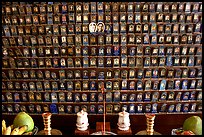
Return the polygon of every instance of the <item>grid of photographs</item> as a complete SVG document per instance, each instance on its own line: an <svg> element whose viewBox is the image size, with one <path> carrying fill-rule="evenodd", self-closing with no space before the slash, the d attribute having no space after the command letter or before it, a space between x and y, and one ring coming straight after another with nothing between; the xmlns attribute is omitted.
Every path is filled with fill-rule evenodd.
<svg viewBox="0 0 204 137"><path fill-rule="evenodd" d="M202 23L202 2L2 2L2 51L2 109L4 113L16 113L19 111L27 111L31 113L42 113L45 111L41 103L47 103L47 110L56 113L75 113L82 109L90 113L97 113L102 114L104 108L100 103L100 98L106 97L106 102L113 102L106 107L108 113L116 113L125 109L131 113L140 113L151 112L155 113L170 112L200 112L202 108ZM106 94L101 96L101 89L102 85L106 90ZM26 106L19 104L13 104L17 102L27 102ZM90 102L97 102L97 104L89 105ZM31 105L36 101L40 105ZM10 104L6 106L5 102ZM162 102L165 101L167 106ZM178 102L177 106L174 101ZM80 104L82 101L85 105ZM67 92L71 94L67 96ZM41 95L33 95L38 93ZM65 103L62 105L57 103ZM71 96L70 100L67 99Z"/></svg>

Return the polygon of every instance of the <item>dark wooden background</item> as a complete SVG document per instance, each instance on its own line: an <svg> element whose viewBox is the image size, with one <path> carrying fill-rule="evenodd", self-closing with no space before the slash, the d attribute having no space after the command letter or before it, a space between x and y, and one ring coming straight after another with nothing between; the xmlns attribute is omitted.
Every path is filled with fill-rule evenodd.
<svg viewBox="0 0 204 137"><path fill-rule="evenodd" d="M154 129L155 131L159 132L163 135L170 135L173 128L177 128L182 127L183 123L188 117L196 115L201 117L202 119L202 113L198 114L185 113L183 114L156 114ZM74 132L76 128L76 122L77 116L75 115L57 114L53 114L51 118L51 127L54 129L58 129L62 131L63 135L74 135ZM131 125L132 133L135 134L140 131L146 129L146 120L145 115L139 115L135 114L137 115L130 115L130 121ZM88 115L89 123L89 128L91 129L90 133L94 132L96 128L96 122L103 122L103 115ZM106 115L106 122L110 122L111 126L111 131L113 132L118 128L117 124L118 120L118 115ZM35 123L35 126L37 126L39 130L43 130L44 126L43 123L43 119L41 115L31 115ZM14 119L15 115L2 115L2 119L6 120L7 125L11 125Z"/></svg>

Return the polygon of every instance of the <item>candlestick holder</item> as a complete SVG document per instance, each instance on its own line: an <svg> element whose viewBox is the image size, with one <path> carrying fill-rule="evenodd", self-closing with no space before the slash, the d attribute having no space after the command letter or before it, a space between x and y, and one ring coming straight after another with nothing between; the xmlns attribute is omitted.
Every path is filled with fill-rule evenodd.
<svg viewBox="0 0 204 137"><path fill-rule="evenodd" d="M146 118L147 127L146 130L139 131L139 132L135 134L137 135L161 135L161 133L154 131L153 125L154 127L155 114L145 114Z"/></svg>
<svg viewBox="0 0 204 137"><path fill-rule="evenodd" d="M62 132L60 130L54 129L51 128L51 115L53 114L49 113L44 113L42 114L44 126L44 130L39 131L37 134L38 135L62 135Z"/></svg>

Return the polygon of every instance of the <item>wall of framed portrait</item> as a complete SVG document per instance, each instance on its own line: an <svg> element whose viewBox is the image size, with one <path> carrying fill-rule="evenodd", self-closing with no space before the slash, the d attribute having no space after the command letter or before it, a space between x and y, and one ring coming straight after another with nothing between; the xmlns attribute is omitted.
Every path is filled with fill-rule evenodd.
<svg viewBox="0 0 204 137"><path fill-rule="evenodd" d="M189 113L198 114L202 114L202 34L201 30L202 24L202 2L4 2L2 5L2 48L2 114L16 114L22 110L31 114L41 114L48 111L54 114L75 114L82 109L90 114L103 114L104 111L103 100L106 99L106 113L112 115L124 110L132 114L156 113L157 114L185 114ZM105 95L102 94L101 89L104 85L105 89Z"/></svg>

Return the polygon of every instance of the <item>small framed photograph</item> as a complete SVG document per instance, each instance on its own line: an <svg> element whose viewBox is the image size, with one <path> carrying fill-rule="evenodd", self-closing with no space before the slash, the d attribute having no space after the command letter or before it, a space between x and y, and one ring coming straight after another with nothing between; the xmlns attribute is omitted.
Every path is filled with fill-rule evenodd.
<svg viewBox="0 0 204 137"><path fill-rule="evenodd" d="M129 67L135 67L135 58L134 57L130 57L129 60Z"/></svg>
<svg viewBox="0 0 204 137"><path fill-rule="evenodd" d="M147 104L145 107L145 113L150 113L151 111L151 104Z"/></svg>
<svg viewBox="0 0 204 137"><path fill-rule="evenodd" d="M120 22L126 22L126 14L125 13L121 13L120 16ZM132 16L132 18L133 18L133 17Z"/></svg>
<svg viewBox="0 0 204 137"><path fill-rule="evenodd" d="M151 33L156 33L157 31L157 24L153 23L152 22L151 29Z"/></svg>
<svg viewBox="0 0 204 137"><path fill-rule="evenodd" d="M200 44L201 42L201 35L197 34L195 40L195 44Z"/></svg>
<svg viewBox="0 0 204 137"><path fill-rule="evenodd" d="M196 23L194 31L196 32L200 32L201 28L201 23ZM192 29L193 29L193 28L192 27Z"/></svg>
<svg viewBox="0 0 204 137"><path fill-rule="evenodd" d="M168 113L170 113L174 112L175 106L174 104L173 104L169 106L168 109Z"/></svg>
<svg viewBox="0 0 204 137"><path fill-rule="evenodd" d="M122 94L121 99L122 102L126 102L128 98L127 95L128 94Z"/></svg>
<svg viewBox="0 0 204 137"><path fill-rule="evenodd" d="M67 89L68 91L72 91L73 89L73 82L69 81L67 83Z"/></svg>
<svg viewBox="0 0 204 137"><path fill-rule="evenodd" d="M162 3L158 3L157 6L156 11L158 12L162 12L163 10L163 4Z"/></svg>
<svg viewBox="0 0 204 137"><path fill-rule="evenodd" d="M182 110L183 108L183 112L188 112L189 110L189 103L186 103L184 104Z"/></svg>
<svg viewBox="0 0 204 137"><path fill-rule="evenodd" d="M200 57L196 57L195 67L196 66L201 66L202 64L202 58ZM190 58L189 57L189 59L190 59Z"/></svg>
<svg viewBox="0 0 204 137"><path fill-rule="evenodd" d="M175 98L176 101L180 101L181 99L182 92L178 92L176 96L176 100Z"/></svg>
<svg viewBox="0 0 204 137"><path fill-rule="evenodd" d="M128 71L126 70L122 70L121 73L121 78L126 79L127 79L128 73Z"/></svg>
<svg viewBox="0 0 204 137"><path fill-rule="evenodd" d="M194 56L190 56L188 61L188 66L194 66L195 63L194 63L194 60L195 60ZM201 61L201 60L200 60ZM201 62L200 63L201 63Z"/></svg>
<svg viewBox="0 0 204 137"><path fill-rule="evenodd" d="M121 67L127 67L127 57L126 56L122 56L121 59Z"/></svg>
<svg viewBox="0 0 204 137"><path fill-rule="evenodd" d="M196 93L197 92L194 91L190 92L189 100L190 99L191 100L195 100L196 98Z"/></svg>
<svg viewBox="0 0 204 137"><path fill-rule="evenodd" d="M143 70L139 69L138 71L137 78L143 78L144 74Z"/></svg>
<svg viewBox="0 0 204 137"><path fill-rule="evenodd" d="M104 105L98 105L98 114L103 114L104 107L102 106Z"/></svg>
<svg viewBox="0 0 204 137"><path fill-rule="evenodd" d="M76 15L76 22L78 23L82 23L82 14L78 13Z"/></svg>
<svg viewBox="0 0 204 137"><path fill-rule="evenodd" d="M105 21L106 23L110 23L111 21L111 17L110 13L105 13Z"/></svg>
<svg viewBox="0 0 204 137"><path fill-rule="evenodd" d="M90 101L92 102L96 102L96 93L91 93L90 96Z"/></svg>
<svg viewBox="0 0 204 137"><path fill-rule="evenodd" d="M172 56L167 56L166 63L167 66L172 66L173 62Z"/></svg>
<svg viewBox="0 0 204 137"><path fill-rule="evenodd" d="M150 3L149 8L149 12L155 12L155 4L154 3Z"/></svg>
<svg viewBox="0 0 204 137"><path fill-rule="evenodd" d="M133 19L134 17L133 13L128 13L128 15L127 19L128 23L133 23ZM125 17L125 14L123 14L123 18L121 15L121 19L123 19L121 21L125 22L124 18L125 19L124 15Z"/></svg>
<svg viewBox="0 0 204 137"><path fill-rule="evenodd" d="M42 83L41 82L37 82L36 85L37 92L38 91L42 91L43 89Z"/></svg>
<svg viewBox="0 0 204 137"><path fill-rule="evenodd" d="M199 3L194 3L193 6L192 12L198 12L199 10Z"/></svg>
<svg viewBox="0 0 204 137"><path fill-rule="evenodd" d="M149 35L147 33L144 37L144 41L143 39L144 44L149 44L150 42Z"/></svg>
<svg viewBox="0 0 204 137"><path fill-rule="evenodd" d="M89 85L88 81L83 81L83 90L89 90Z"/></svg>
<svg viewBox="0 0 204 137"><path fill-rule="evenodd" d="M151 60L151 66L158 66L158 61L157 57L152 57Z"/></svg>
<svg viewBox="0 0 204 137"><path fill-rule="evenodd" d="M171 24L167 24L166 26L165 24L165 33L171 33Z"/></svg>
<svg viewBox="0 0 204 137"><path fill-rule="evenodd" d="M171 8L171 12L177 12L177 7L178 9L177 5L178 6L176 2L172 4Z"/></svg>
<svg viewBox="0 0 204 137"><path fill-rule="evenodd" d="M175 56L174 59L174 66L180 66L180 57L179 56Z"/></svg>
<svg viewBox="0 0 204 137"><path fill-rule="evenodd" d="M35 97L33 92L29 92L28 94L29 102L35 102Z"/></svg>
<svg viewBox="0 0 204 137"><path fill-rule="evenodd" d="M166 14L164 20L165 22L170 23L170 15L168 14Z"/></svg>
<svg viewBox="0 0 204 137"><path fill-rule="evenodd" d="M181 60L181 66L187 66L187 58L186 57L182 57Z"/></svg>
<svg viewBox="0 0 204 137"><path fill-rule="evenodd" d="M174 82L175 81L171 80L169 82L168 80L168 85L167 89L169 89L173 90L174 88Z"/></svg>
<svg viewBox="0 0 204 137"><path fill-rule="evenodd" d="M183 12L184 10L184 3L182 1L179 5L178 10L178 12Z"/></svg>
<svg viewBox="0 0 204 137"><path fill-rule="evenodd" d="M148 19L148 14L143 14L143 18L142 18L143 20L142 21L145 22L145 23L148 22L149 19ZM140 22L140 19L141 17L139 17L139 18L137 22ZM135 20L137 20L135 19ZM140 16L140 15L139 15ZM135 22L136 22L136 21Z"/></svg>
<svg viewBox="0 0 204 137"><path fill-rule="evenodd" d="M137 25L136 23L135 29L136 27L136 32L139 33L143 32L142 31L142 26L139 22ZM133 30L130 32L134 32L134 25L132 23L132 27L133 26L131 30Z"/></svg>
<svg viewBox="0 0 204 137"><path fill-rule="evenodd" d="M182 88L183 90L187 90L188 88L188 80L184 80L182 83Z"/></svg>
<svg viewBox="0 0 204 137"><path fill-rule="evenodd" d="M196 55L201 55L202 53L202 47L197 47Z"/></svg>
<svg viewBox="0 0 204 137"><path fill-rule="evenodd" d="M202 80L198 80L197 82L196 89L202 89Z"/></svg>
<svg viewBox="0 0 204 137"><path fill-rule="evenodd" d="M176 71L175 69L175 78L181 78L182 70L181 69L177 69Z"/></svg>
<svg viewBox="0 0 204 137"><path fill-rule="evenodd" d="M159 50L158 47L154 47L156 48L153 48L152 53L152 55L158 55Z"/></svg>
<svg viewBox="0 0 204 137"><path fill-rule="evenodd" d="M112 93L110 92L106 92L106 102L112 102Z"/></svg>
<svg viewBox="0 0 204 137"><path fill-rule="evenodd" d="M77 93L74 95L74 98L75 102L80 102L80 95L81 94Z"/></svg>
<svg viewBox="0 0 204 137"><path fill-rule="evenodd" d="M143 85L142 81L138 80L137 85L137 90L143 90Z"/></svg>
<svg viewBox="0 0 204 137"><path fill-rule="evenodd" d="M135 113L135 104L130 104L129 107L129 113Z"/></svg>
<svg viewBox="0 0 204 137"><path fill-rule="evenodd" d="M17 30L15 26L12 26L10 27L12 36L17 36ZM5 35L9 36L10 33L8 32L9 30L8 31L9 28L4 26ZM30 34L30 33L29 32L29 34Z"/></svg>
<svg viewBox="0 0 204 137"><path fill-rule="evenodd" d="M157 44L157 35L152 35L151 44Z"/></svg>
<svg viewBox="0 0 204 137"><path fill-rule="evenodd" d="M160 83L160 89L158 90L165 90L166 88L166 80L162 80Z"/></svg>
<svg viewBox="0 0 204 137"><path fill-rule="evenodd" d="M142 42L142 37L141 36L137 36L136 39L136 44L141 44Z"/></svg>
<svg viewBox="0 0 204 137"><path fill-rule="evenodd" d="M119 24L117 23L113 23L113 32L114 34L118 34L119 32Z"/></svg>
<svg viewBox="0 0 204 137"><path fill-rule="evenodd" d="M89 28L88 24L82 24L82 33L84 34L88 34Z"/></svg>
<svg viewBox="0 0 204 137"><path fill-rule="evenodd" d="M181 110L181 103L177 103L179 104L176 104L175 112L180 112Z"/></svg>
<svg viewBox="0 0 204 137"><path fill-rule="evenodd" d="M97 113L96 112L96 108L95 105L91 105L90 108L89 112L93 114Z"/></svg>
<svg viewBox="0 0 204 137"><path fill-rule="evenodd" d="M174 24L173 27L172 33L173 32L174 33L178 33L179 24L178 26L178 24Z"/></svg>
<svg viewBox="0 0 204 137"><path fill-rule="evenodd" d="M158 44L163 44L164 42L164 35L160 35L158 39Z"/></svg>
<svg viewBox="0 0 204 137"><path fill-rule="evenodd" d="M157 22L163 22L163 13L159 13L157 17Z"/></svg>
<svg viewBox="0 0 204 137"><path fill-rule="evenodd" d="M202 77L202 69L198 69L197 72L198 70L197 74L197 77Z"/></svg>
<svg viewBox="0 0 204 137"><path fill-rule="evenodd" d="M104 56L104 47L100 47L98 51L98 55L100 56Z"/></svg>
<svg viewBox="0 0 204 137"><path fill-rule="evenodd" d="M150 57L146 57L144 63L145 68L146 66L150 66Z"/></svg>
<svg viewBox="0 0 204 137"><path fill-rule="evenodd" d="M150 90L151 88L151 81L149 80L145 82L145 90Z"/></svg>
<svg viewBox="0 0 204 137"><path fill-rule="evenodd" d="M133 81L132 80L129 84L129 89L131 90L135 90L135 82Z"/></svg>
<svg viewBox="0 0 204 137"><path fill-rule="evenodd" d="M96 75L97 77L96 72L95 70L91 70L90 75L90 79L96 79Z"/></svg>
<svg viewBox="0 0 204 137"><path fill-rule="evenodd" d="M176 80L175 83L175 87L174 85L175 89L175 90L179 90L180 88L180 82L181 84L180 80Z"/></svg>
<svg viewBox="0 0 204 137"><path fill-rule="evenodd" d="M5 95L7 102L13 102L13 98L12 93L8 92L5 94Z"/></svg>
<svg viewBox="0 0 204 137"><path fill-rule="evenodd" d="M135 16L135 21L136 23L140 23L141 21L141 17L140 13L136 13ZM147 14L145 18L146 20L147 22ZM144 20L144 17L143 18Z"/></svg>
<svg viewBox="0 0 204 137"><path fill-rule="evenodd" d="M65 93L61 92L60 91L58 95L59 97L59 102L65 102Z"/></svg>
<svg viewBox="0 0 204 137"><path fill-rule="evenodd" d="M166 44L171 44L172 42L172 36L171 35L167 35L166 38Z"/></svg>
<svg viewBox="0 0 204 137"><path fill-rule="evenodd" d="M118 69L114 71L114 78L120 78L120 70ZM112 71L107 71L110 72ZM111 75L110 76L111 78Z"/></svg>
<svg viewBox="0 0 204 137"><path fill-rule="evenodd" d="M75 84L74 87L75 85L75 90L81 91L81 82L79 81L77 81L73 84Z"/></svg>
<svg viewBox="0 0 204 137"><path fill-rule="evenodd" d="M137 52L136 53L138 56L143 55L143 47L141 46L137 46ZM149 50L147 53L150 52ZM145 51L146 51L146 50L145 49Z"/></svg>
<svg viewBox="0 0 204 137"><path fill-rule="evenodd" d="M187 33L193 33L193 25L191 24L187 26ZM191 36L190 34L189 36ZM188 37L188 39L189 39L189 38ZM191 39L191 41L192 41L192 40Z"/></svg>
<svg viewBox="0 0 204 137"><path fill-rule="evenodd" d="M185 11L186 13L191 12L191 3L189 2L187 2L185 6Z"/></svg>
<svg viewBox="0 0 204 137"><path fill-rule="evenodd" d="M149 29L149 25L148 24L144 24L143 29L143 33L148 33Z"/></svg>
<svg viewBox="0 0 204 137"><path fill-rule="evenodd" d="M122 90L127 90L127 80L122 80L121 87Z"/></svg>
<svg viewBox="0 0 204 137"><path fill-rule="evenodd" d="M44 40L42 36L38 36L37 39L38 37L38 44L40 45L44 45Z"/></svg>
<svg viewBox="0 0 204 137"><path fill-rule="evenodd" d="M152 106L152 113L157 113L157 108L158 104L156 103L155 102Z"/></svg>
<svg viewBox="0 0 204 137"><path fill-rule="evenodd" d="M167 91L166 93L165 91L161 93L160 101L161 99L161 101L165 101L167 98Z"/></svg>
<svg viewBox="0 0 204 137"><path fill-rule="evenodd" d="M83 11L84 13L88 13L89 11L89 3L88 2L84 2L83 5Z"/></svg>
<svg viewBox="0 0 204 137"><path fill-rule="evenodd" d="M23 112L24 112L28 113L25 105L21 105L20 107L20 111ZM9 104L7 108L9 113L13 113L13 107L10 105Z"/></svg>
<svg viewBox="0 0 204 137"><path fill-rule="evenodd" d="M197 100L202 100L202 91L198 92L197 96Z"/></svg>
<svg viewBox="0 0 204 137"><path fill-rule="evenodd" d="M115 13L111 16L113 16L112 19L113 23L117 23L118 21L118 16L119 18L118 13Z"/></svg>
<svg viewBox="0 0 204 137"><path fill-rule="evenodd" d="M148 45L145 49L145 55L151 55L151 47L149 46Z"/></svg>
<svg viewBox="0 0 204 137"><path fill-rule="evenodd" d="M126 56L127 54L127 47L126 46L122 46L121 49L121 56ZM107 51L108 49L110 47L107 47ZM134 50L133 52L135 52ZM131 49L132 49L132 48L131 47Z"/></svg>
<svg viewBox="0 0 204 137"><path fill-rule="evenodd" d="M153 69L152 74L152 78L158 78L158 69Z"/></svg>
<svg viewBox="0 0 204 137"><path fill-rule="evenodd" d="M85 93L83 93L81 98L83 102L87 102L87 94Z"/></svg>

